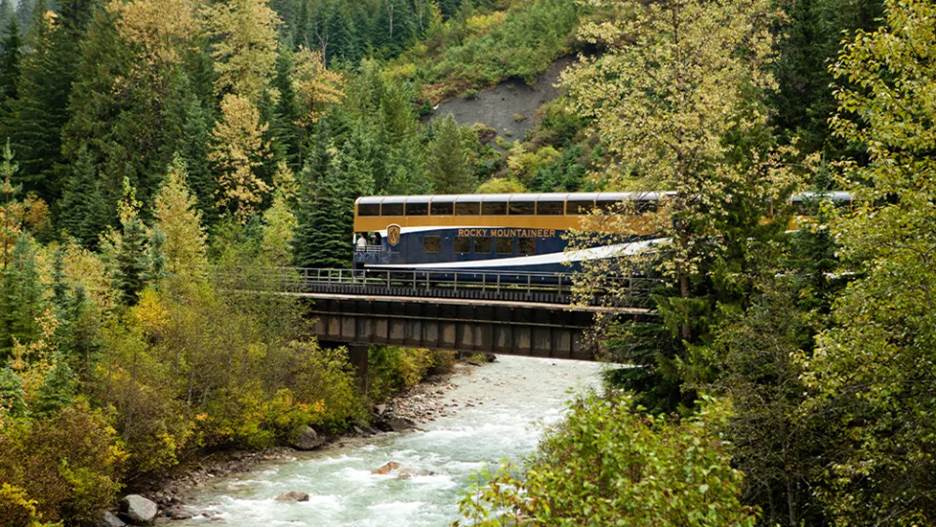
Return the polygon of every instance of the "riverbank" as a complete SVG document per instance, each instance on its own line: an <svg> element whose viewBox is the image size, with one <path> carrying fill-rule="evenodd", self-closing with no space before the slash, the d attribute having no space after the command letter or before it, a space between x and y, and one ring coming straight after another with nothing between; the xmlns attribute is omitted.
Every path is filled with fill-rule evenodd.
<svg viewBox="0 0 936 527"><path fill-rule="evenodd" d="M186 506L193 494L219 480L236 477L247 473L264 463L287 462L294 461L304 452L290 447L276 447L259 451L216 451L175 467L166 477L127 487L125 494L139 494L155 502L159 508L158 522L169 522L202 516L208 519L212 516L202 511L193 510ZM473 375L475 371L483 368L485 364L469 359L457 361L449 372L432 374L415 386L374 407L370 427L355 427L346 434L326 437L323 445L315 451L320 451L347 446L352 441L387 433L417 430L423 425L439 418L448 416L462 407L480 404L475 401L446 401L445 397L456 385L451 382L453 378Z"/></svg>
<svg viewBox="0 0 936 527"><path fill-rule="evenodd" d="M200 527L207 523L243 527L269 527L273 525L348 527L442 527L459 518L458 503L484 469L493 470L503 459L518 463L535 450L545 429L561 420L566 411L566 402L578 393L600 386L601 364L506 356L484 367L463 367L446 381L450 386L425 386L438 414L408 431L344 438L314 452L294 452L289 458L257 463L251 470L229 477L215 478L186 495L184 510L194 518L170 523L174 527ZM407 404L418 404L418 398L409 397ZM431 392L441 389L441 395Z"/></svg>

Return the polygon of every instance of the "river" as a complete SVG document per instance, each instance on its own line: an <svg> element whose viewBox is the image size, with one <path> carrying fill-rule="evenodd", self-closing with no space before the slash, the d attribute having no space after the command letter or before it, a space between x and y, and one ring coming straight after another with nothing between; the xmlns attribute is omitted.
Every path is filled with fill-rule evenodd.
<svg viewBox="0 0 936 527"><path fill-rule="evenodd" d="M187 507L193 511L206 511L215 518L209 523L242 527L313 526L445 527L459 517L457 503L478 473L485 466L492 469L503 459L519 460L534 450L546 426L559 420L573 392L581 392L599 384L600 364L515 357L499 357L498 361L452 376L453 389L442 396L445 403L460 405L456 412L421 426L420 430L355 439L317 452L298 454L294 459L272 462L234 478L218 480L198 491ZM275 497L287 491L307 492L311 496L309 502L287 503L275 501ZM371 471L390 461L400 463L400 469L387 475L375 475ZM209 519L202 515L191 520L172 522L173 527L205 526ZM400 479L399 470L413 475Z"/></svg>

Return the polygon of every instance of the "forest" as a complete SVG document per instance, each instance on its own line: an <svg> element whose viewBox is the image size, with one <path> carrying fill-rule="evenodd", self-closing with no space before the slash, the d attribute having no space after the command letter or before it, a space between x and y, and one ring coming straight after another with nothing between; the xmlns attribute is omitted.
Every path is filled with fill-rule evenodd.
<svg viewBox="0 0 936 527"><path fill-rule="evenodd" d="M370 392L361 394L343 351L320 348L298 301L238 294L244 284L263 283L271 266L348 267L354 200L361 195L434 193L674 190L668 248L641 261L666 283L652 294L657 324L598 316L595 331L611 362L633 366L608 370L602 392L571 402L567 421L550 430L536 454L521 466L504 465L460 502L466 525L812 526L936 524L936 441L933 426L936 386L936 6L926 0L114 0L0 0L0 521L17 526L94 525L122 491L212 451L287 445L305 426L333 434L367 422L370 406L452 363L450 354L385 347L371 348ZM563 57L575 59L560 79L561 96L540 108L534 127L523 137L504 137L486 126L433 115L436 105L509 81L530 83ZM847 190L855 197L848 208L820 205L791 232L793 192ZM583 298L634 262L603 261L585 269L576 283ZM580 233L572 244L594 244L594 234ZM626 214L611 214L607 223L626 222Z"/></svg>

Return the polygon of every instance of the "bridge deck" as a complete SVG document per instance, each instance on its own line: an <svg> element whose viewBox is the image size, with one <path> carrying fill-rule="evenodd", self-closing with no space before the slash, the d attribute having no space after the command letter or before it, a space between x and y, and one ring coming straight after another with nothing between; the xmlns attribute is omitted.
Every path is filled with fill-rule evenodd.
<svg viewBox="0 0 936 527"><path fill-rule="evenodd" d="M357 294L342 294L307 292L284 292L279 294L304 298L324 300L406 303L428 303L440 305L485 306L574 312L609 313L629 315L650 315L654 312L649 308L630 307L612 307L536 302L455 298L431 298L415 296L396 296L374 295L365 293Z"/></svg>

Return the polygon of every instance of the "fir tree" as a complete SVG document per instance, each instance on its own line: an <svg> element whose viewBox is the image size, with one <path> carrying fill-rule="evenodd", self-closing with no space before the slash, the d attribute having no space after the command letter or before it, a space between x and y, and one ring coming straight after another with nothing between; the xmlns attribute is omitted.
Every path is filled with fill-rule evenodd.
<svg viewBox="0 0 936 527"><path fill-rule="evenodd" d="M73 371L69 366L65 358L60 354L56 354L53 367L48 372L36 395L34 410L40 415L49 415L69 405L77 394L77 380Z"/></svg>
<svg viewBox="0 0 936 527"><path fill-rule="evenodd" d="M112 222L113 206L109 204L108 193L102 188L103 182L93 158L87 146L83 146L78 155L65 181L62 199L58 203L58 225L70 235L79 240L84 246L93 247L97 246L98 236Z"/></svg>
<svg viewBox="0 0 936 527"><path fill-rule="evenodd" d="M3 270L0 285L0 334L0 353L10 353L15 342L26 344L32 342L39 334L40 330L37 319L44 309L43 296L43 286L40 280L37 267L35 250L32 242L27 235L21 235L17 242L8 265Z"/></svg>
<svg viewBox="0 0 936 527"><path fill-rule="evenodd" d="M14 417L19 417L24 415L27 409L22 381L18 374L9 367L2 367L0 370L0 412L5 412Z"/></svg>
<svg viewBox="0 0 936 527"><path fill-rule="evenodd" d="M427 168L433 185L432 192L439 194L456 194L472 192L477 185L463 133L452 115L447 116L434 122L432 128L432 139L429 144L428 151Z"/></svg>
<svg viewBox="0 0 936 527"><path fill-rule="evenodd" d="M76 71L79 44L90 16L93 0L69 0L60 2L59 12L54 17L49 14L45 0L39 0L27 40L31 52L23 58L20 82L17 88L18 99L11 104L11 114L6 125L22 164L22 179L26 192L34 191L47 202L52 202L59 197L61 189L60 173L65 161L62 155L62 130L69 118L69 96Z"/></svg>
<svg viewBox="0 0 936 527"><path fill-rule="evenodd" d="M22 43L18 24L15 17L9 17L5 25L5 34L0 52L0 102L4 116L9 110L9 105L12 100L17 98L17 85L19 81Z"/></svg>
<svg viewBox="0 0 936 527"><path fill-rule="evenodd" d="M317 166L310 161L300 177L301 192L299 204L296 259L299 265L313 267L344 268L350 264L352 250L348 235L353 226L353 205L356 198L368 190L370 175L364 160L358 158L357 146L349 142L340 149L332 147L327 150L329 158L324 173L316 173Z"/></svg>
<svg viewBox="0 0 936 527"><path fill-rule="evenodd" d="M121 292L123 300L128 306L136 304L139 294L146 285L146 279L150 271L151 258L148 243L149 236L146 228L139 216L139 204L135 198L135 191L126 179L124 185L124 199L120 207L120 213L121 229L118 250L116 257L117 285Z"/></svg>

